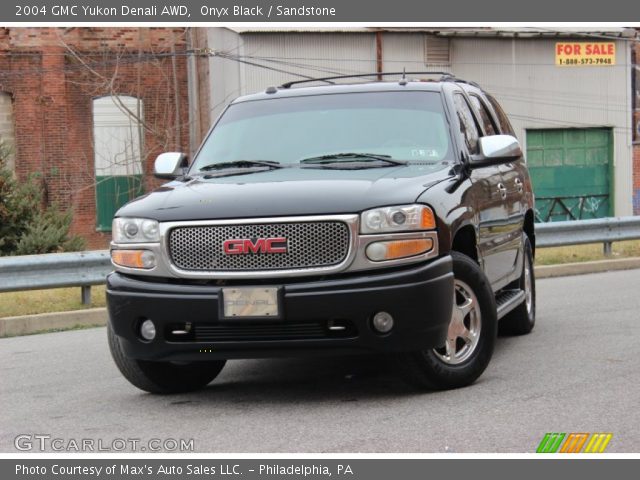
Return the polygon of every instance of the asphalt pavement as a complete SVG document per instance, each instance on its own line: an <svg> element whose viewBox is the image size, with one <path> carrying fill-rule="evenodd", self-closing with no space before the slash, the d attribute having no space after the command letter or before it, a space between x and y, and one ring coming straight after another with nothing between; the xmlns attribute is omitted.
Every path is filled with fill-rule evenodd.
<svg viewBox="0 0 640 480"><path fill-rule="evenodd" d="M153 439L193 440L193 451L202 452L533 452L546 432L613 432L607 452L640 452L640 269L580 276L538 280L538 321L534 332L524 337L500 337L494 357L487 371L473 386L453 391L423 393L413 390L400 381L385 357L355 357L230 361L221 375L203 391L172 396L154 396L135 389L119 374L109 355L104 328L0 339L0 452L17 452L14 439L21 435L23 449L30 441L39 452L39 440L32 435L46 435L47 451L51 451L51 439L57 438L56 447L72 451L85 439L94 440L94 447L122 449L122 440L146 449Z"/></svg>

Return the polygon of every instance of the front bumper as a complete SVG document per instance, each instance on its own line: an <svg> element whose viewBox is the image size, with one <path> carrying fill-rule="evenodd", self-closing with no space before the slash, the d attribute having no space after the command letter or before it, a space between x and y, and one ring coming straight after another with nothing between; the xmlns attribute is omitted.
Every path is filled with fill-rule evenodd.
<svg viewBox="0 0 640 480"><path fill-rule="evenodd" d="M131 358L162 361L185 361L369 352L389 352L412 351L443 345L451 316L453 293L452 259L449 255L427 263L392 271L372 272L344 277L310 281L286 279L270 279L268 285L280 287L280 318L267 320L225 319L219 316L222 286L162 282L115 273L107 277L107 301L111 328L122 340L124 352ZM379 311L390 312L396 323L389 333L382 335L373 330L371 319ZM139 324L149 318L155 323L157 334L151 343L141 340L137 332ZM190 334L180 337L173 336L172 330L190 322ZM241 286L264 286L268 284L245 280ZM345 327L334 331L329 326Z"/></svg>

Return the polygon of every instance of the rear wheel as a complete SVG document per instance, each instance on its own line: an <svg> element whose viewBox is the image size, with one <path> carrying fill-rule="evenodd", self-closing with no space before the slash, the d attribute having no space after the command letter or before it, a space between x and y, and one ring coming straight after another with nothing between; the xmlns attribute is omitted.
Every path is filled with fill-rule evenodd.
<svg viewBox="0 0 640 480"><path fill-rule="evenodd" d="M535 326L535 316L536 312L535 301L536 297L535 286L535 278L533 266L533 254L531 244L528 237L524 234L523 245L523 250L524 254L523 263L523 269L521 275L514 288L519 288L525 292L525 300L517 307L503 318L499 323L499 330L500 334L517 335L529 334Z"/></svg>
<svg viewBox="0 0 640 480"><path fill-rule="evenodd" d="M488 365L494 349L497 326L496 304L493 292L487 279L480 267L474 260L458 252L453 252L454 292L452 314L445 343L441 347L400 355L401 372L408 382L421 388L438 389L448 389L466 386L474 382L484 371Z"/></svg>
<svg viewBox="0 0 640 480"><path fill-rule="evenodd" d="M218 375L227 361L224 360L178 364L170 362L160 362L139 360L127 358L123 351L120 339L107 324L108 341L111 353L116 365L125 378L136 387L147 392L163 394L187 392L202 388L212 381Z"/></svg>

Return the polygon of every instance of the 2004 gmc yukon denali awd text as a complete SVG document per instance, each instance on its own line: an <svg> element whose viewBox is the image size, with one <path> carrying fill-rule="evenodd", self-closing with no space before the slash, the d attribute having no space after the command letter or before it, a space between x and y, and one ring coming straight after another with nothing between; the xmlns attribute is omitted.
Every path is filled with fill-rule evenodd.
<svg viewBox="0 0 640 480"><path fill-rule="evenodd" d="M227 359L365 352L391 353L398 361L398 372L419 387L442 389L468 386L482 374L491 359L498 327L518 335L530 332L535 320L533 193L526 165L509 121L496 101L474 84L444 74L436 81L383 81L303 87L299 81L237 99L222 113L190 164L182 153L164 153L156 161L154 174L171 182L121 208L114 219L111 255L116 271L108 276L109 343L116 365L132 384L148 392L165 393L202 388L218 375Z"/></svg>

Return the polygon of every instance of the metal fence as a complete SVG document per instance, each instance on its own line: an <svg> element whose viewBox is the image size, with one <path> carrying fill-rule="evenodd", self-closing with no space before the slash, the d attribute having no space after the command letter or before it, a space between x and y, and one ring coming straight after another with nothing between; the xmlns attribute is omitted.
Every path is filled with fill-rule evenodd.
<svg viewBox="0 0 640 480"><path fill-rule="evenodd" d="M9 257L0 257L0 292L66 287L81 287L81 299L84 304L90 304L92 285L104 284L106 276L112 269L108 250ZM536 244L538 248L593 243L603 243L605 255L610 255L612 242L625 240L640 239L640 216L636 217L616 217L590 220L557 222L536 224Z"/></svg>

